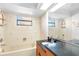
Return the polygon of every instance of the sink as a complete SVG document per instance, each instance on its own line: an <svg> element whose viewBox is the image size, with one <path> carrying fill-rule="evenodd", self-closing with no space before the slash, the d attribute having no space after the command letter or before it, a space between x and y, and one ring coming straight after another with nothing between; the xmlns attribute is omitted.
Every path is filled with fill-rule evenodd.
<svg viewBox="0 0 79 59"><path fill-rule="evenodd" d="M50 47L55 47L56 45L56 43L52 42L54 43L48 42L42 42L42 45Z"/></svg>
<svg viewBox="0 0 79 59"><path fill-rule="evenodd" d="M50 43L48 42L42 42L42 45L48 45Z"/></svg>
<svg viewBox="0 0 79 59"><path fill-rule="evenodd" d="M51 42L42 42L42 45L47 46L45 47L53 48L57 47L60 48L64 46L64 45L65 44L60 41L53 42L55 41Z"/></svg>

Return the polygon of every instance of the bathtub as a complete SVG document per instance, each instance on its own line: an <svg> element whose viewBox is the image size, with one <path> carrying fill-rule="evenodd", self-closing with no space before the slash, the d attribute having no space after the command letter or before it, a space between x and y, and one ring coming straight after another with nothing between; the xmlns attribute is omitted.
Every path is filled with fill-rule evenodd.
<svg viewBox="0 0 79 59"><path fill-rule="evenodd" d="M19 49L13 49L13 48L10 50L8 50L8 48L0 47L0 49L3 48L4 51L0 51L0 56L35 56L36 54L36 46L35 45L33 46L27 47L27 46L23 48L22 49L23 45L20 49L19 46L17 48ZM15 46L15 48L16 48L16 47Z"/></svg>

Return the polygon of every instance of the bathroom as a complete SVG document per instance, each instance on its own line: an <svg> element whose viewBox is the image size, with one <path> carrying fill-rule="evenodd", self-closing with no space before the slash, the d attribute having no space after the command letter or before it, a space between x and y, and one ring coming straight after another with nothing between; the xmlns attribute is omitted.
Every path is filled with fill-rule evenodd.
<svg viewBox="0 0 79 59"><path fill-rule="evenodd" d="M43 56L41 55L45 56L49 56L51 55L52 57L52 53L49 51L47 50L51 50L52 49L44 50L47 52L45 52L42 54L37 53L38 51L36 50L40 50L39 46L37 45L39 42L40 41L48 40L48 37L50 37L66 43L69 44L69 46L67 46L68 49L71 43L74 46L70 46L73 48L71 52L69 49L70 54L73 53L73 55L79 55L78 47L76 49L76 45L77 46L79 46L79 29L78 31L79 27L79 19L78 21L79 17L79 3L53 3L47 4L46 2L46 8L43 3L0 3L0 56ZM42 49L41 51L43 52ZM69 53L65 54L66 55ZM51 43L50 45L52 45ZM60 55L59 53L58 55ZM63 54L64 56L64 53Z"/></svg>

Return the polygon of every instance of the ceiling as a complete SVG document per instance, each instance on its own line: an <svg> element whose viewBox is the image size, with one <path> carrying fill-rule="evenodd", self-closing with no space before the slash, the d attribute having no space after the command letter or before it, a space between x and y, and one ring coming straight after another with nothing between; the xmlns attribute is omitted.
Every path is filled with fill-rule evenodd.
<svg viewBox="0 0 79 59"><path fill-rule="evenodd" d="M41 3L12 3L14 4L22 7L29 8L33 8L34 9L39 7L40 5L41 7Z"/></svg>
<svg viewBox="0 0 79 59"><path fill-rule="evenodd" d="M37 17L42 16L45 12L46 11L40 10L40 7L44 4L40 3L0 3L0 9L4 10L6 12L12 13L25 15L29 15ZM61 15L59 14L64 15L66 15L63 17L67 16L71 16L77 13L78 11L79 13L79 3L66 3L66 4L56 10L57 11L52 12L54 16L54 13L56 17L56 14ZM49 5L49 9L54 8L57 4L55 5L53 5L53 2L51 8L50 7ZM61 18L61 17L60 16L60 18Z"/></svg>
<svg viewBox="0 0 79 59"><path fill-rule="evenodd" d="M74 15L77 13L79 13L79 3L67 3L61 6L61 7L57 9L53 12L52 13L50 9L49 12L49 16L54 18L61 19L62 19L73 16ZM54 7L53 8L54 10Z"/></svg>
<svg viewBox="0 0 79 59"><path fill-rule="evenodd" d="M78 11L79 13L79 3L67 3L61 7L54 12L54 13L58 14L62 14L71 16L77 13Z"/></svg>
<svg viewBox="0 0 79 59"><path fill-rule="evenodd" d="M0 3L0 9L1 9L6 12L11 13L24 15L26 15L24 16L29 15L37 17L40 17L44 12L44 11L39 9L41 5L41 3Z"/></svg>

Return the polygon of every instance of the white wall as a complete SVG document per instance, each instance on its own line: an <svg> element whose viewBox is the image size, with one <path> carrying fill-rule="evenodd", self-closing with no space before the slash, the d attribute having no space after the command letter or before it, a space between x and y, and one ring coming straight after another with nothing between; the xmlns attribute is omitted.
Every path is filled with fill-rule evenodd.
<svg viewBox="0 0 79 59"><path fill-rule="evenodd" d="M66 27L64 31L64 40L78 40L79 38L79 26L78 28L79 22L79 13L76 14L70 17L65 19L66 25Z"/></svg>
<svg viewBox="0 0 79 59"><path fill-rule="evenodd" d="M69 19L69 15L60 14L50 13L49 14L49 18L50 16L53 20L54 17L55 21L55 27L48 27L48 31L49 35L50 36L54 38L63 39L70 39L70 33L69 31L72 31L68 29L71 27L68 28L62 29L61 26L62 19L63 21L66 17L66 21L65 22L67 23L71 21L68 21L72 19ZM66 26L69 26L70 22L69 24ZM65 36L63 36L64 33ZM68 38L66 38L67 36ZM68 20L67 21L67 19L68 19ZM69 36L69 37L68 37L68 36Z"/></svg>
<svg viewBox="0 0 79 59"><path fill-rule="evenodd" d="M48 27L48 34L50 37L53 37L53 38L58 38L58 31L59 31L59 28L58 28L58 19L54 18L55 19L55 27ZM53 18L53 17L52 17ZM53 20L53 19L52 20Z"/></svg>
<svg viewBox="0 0 79 59"><path fill-rule="evenodd" d="M69 17L65 19L64 18L65 24L65 28L61 28L62 33L61 34L61 39L67 40L71 40L72 38L72 19L73 18ZM63 33L64 35L65 36L62 35Z"/></svg>
<svg viewBox="0 0 79 59"><path fill-rule="evenodd" d="M73 16L72 17L72 39L78 39L79 41L79 13L78 13Z"/></svg>
<svg viewBox="0 0 79 59"><path fill-rule="evenodd" d="M1 26L0 26L0 39L4 39L4 32L3 34L4 30L3 28L5 27Z"/></svg>
<svg viewBox="0 0 79 59"><path fill-rule="evenodd" d="M45 39L47 39L48 35L48 13L44 14L41 18L41 34L42 40Z"/></svg>
<svg viewBox="0 0 79 59"><path fill-rule="evenodd" d="M49 18L50 17L55 19L55 25L57 26L53 27L49 27L49 35L53 37L54 38L62 39L65 40L69 40L73 38L71 38L72 34L71 36L72 28L72 23L71 25L72 18L67 15L59 14L49 14ZM65 23L65 28L60 28L62 27L61 23L64 19ZM64 37L63 35L64 33Z"/></svg>
<svg viewBox="0 0 79 59"><path fill-rule="evenodd" d="M60 20L62 19L58 20L58 26L57 24L58 28L55 28L49 29L50 35L51 33L53 37L54 36L58 35L59 40L60 39L67 40L76 40L77 39L78 41L79 37L79 13L78 13L74 15L63 19L65 22L65 28L61 28L62 25L60 24L62 20ZM56 31L57 29L58 31L59 32ZM63 35L64 33L64 37ZM53 17L53 16L52 15L52 17Z"/></svg>

